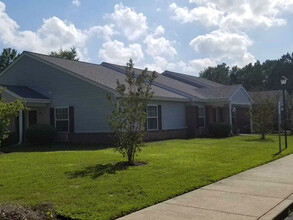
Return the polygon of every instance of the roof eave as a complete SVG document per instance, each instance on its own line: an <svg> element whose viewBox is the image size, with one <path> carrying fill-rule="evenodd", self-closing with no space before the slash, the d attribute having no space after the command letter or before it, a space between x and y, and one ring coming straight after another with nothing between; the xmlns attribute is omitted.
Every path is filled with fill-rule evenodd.
<svg viewBox="0 0 293 220"><path fill-rule="evenodd" d="M158 96L154 96L150 99L152 100L156 100L167 101L174 101L185 102L189 102L190 100L186 98L178 98L166 97Z"/></svg>

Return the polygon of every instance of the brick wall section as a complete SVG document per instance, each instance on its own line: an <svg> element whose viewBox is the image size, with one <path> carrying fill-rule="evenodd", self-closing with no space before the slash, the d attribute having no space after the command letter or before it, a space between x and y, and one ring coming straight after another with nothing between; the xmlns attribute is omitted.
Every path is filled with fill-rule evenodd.
<svg viewBox="0 0 293 220"><path fill-rule="evenodd" d="M236 125L234 125L236 129L240 131L240 133L250 133L250 125L249 112L249 108L245 107L236 107Z"/></svg>
<svg viewBox="0 0 293 220"><path fill-rule="evenodd" d="M68 141L69 143L78 144L109 144L111 143L111 139L110 137L111 133L69 133L68 136Z"/></svg>
<svg viewBox="0 0 293 220"><path fill-rule="evenodd" d="M186 132L187 138L191 138L199 136L198 135L198 119L197 121L198 115L198 107L196 106L187 106L186 109L186 122L187 130Z"/></svg>
<svg viewBox="0 0 293 220"><path fill-rule="evenodd" d="M111 133L69 133L68 135L67 133L68 141L69 143L78 144L111 144ZM174 129L170 130L166 130L148 131L145 136L145 141L153 141L171 139L182 139L186 138L186 129Z"/></svg>
<svg viewBox="0 0 293 220"><path fill-rule="evenodd" d="M229 111L229 107L227 104L224 108L224 119L225 123L231 124L230 123L230 118Z"/></svg>
<svg viewBox="0 0 293 220"><path fill-rule="evenodd" d="M145 141L155 141L159 140L174 139L183 139L187 137L187 129L173 129L171 130L167 130L149 131L145 136Z"/></svg>

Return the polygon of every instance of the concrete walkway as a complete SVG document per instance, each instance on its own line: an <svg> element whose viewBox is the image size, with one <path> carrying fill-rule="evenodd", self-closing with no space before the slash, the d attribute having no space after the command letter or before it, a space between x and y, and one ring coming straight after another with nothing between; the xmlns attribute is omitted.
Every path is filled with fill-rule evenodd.
<svg viewBox="0 0 293 220"><path fill-rule="evenodd" d="M265 219L273 219L293 204L293 154L258 167L246 171L193 191L136 212L122 218L124 220L137 220L144 219L153 220L158 219L162 220L169 219L202 219L233 220L238 219L242 220Z"/></svg>

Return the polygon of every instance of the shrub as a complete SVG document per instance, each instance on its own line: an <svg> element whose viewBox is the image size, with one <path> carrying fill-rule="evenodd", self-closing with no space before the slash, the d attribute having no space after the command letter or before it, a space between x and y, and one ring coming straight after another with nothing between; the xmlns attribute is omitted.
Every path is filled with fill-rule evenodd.
<svg viewBox="0 0 293 220"><path fill-rule="evenodd" d="M8 138L3 141L3 146L9 146L17 144L19 140L18 133L10 133L8 137Z"/></svg>
<svg viewBox="0 0 293 220"><path fill-rule="evenodd" d="M53 126L45 124L36 124L31 126L26 130L25 135L28 142L35 145L45 144L49 144L54 142L54 138L56 133L56 129Z"/></svg>
<svg viewBox="0 0 293 220"><path fill-rule="evenodd" d="M229 136L231 131L231 127L230 124L226 123L215 123L210 125L210 132L213 136L218 137L227 137Z"/></svg>

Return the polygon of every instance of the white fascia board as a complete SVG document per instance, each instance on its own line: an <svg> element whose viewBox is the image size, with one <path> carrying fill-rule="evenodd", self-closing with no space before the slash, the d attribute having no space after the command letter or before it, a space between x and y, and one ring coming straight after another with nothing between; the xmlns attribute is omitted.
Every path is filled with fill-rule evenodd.
<svg viewBox="0 0 293 220"><path fill-rule="evenodd" d="M49 99L40 99L28 98L24 98L24 100L28 103L42 103L47 104L51 103L51 100Z"/></svg>
<svg viewBox="0 0 293 220"><path fill-rule="evenodd" d="M164 97L154 96L150 99L153 100L168 101L172 101L185 102L189 102L190 100L186 98L187 99L183 98L170 98Z"/></svg>

